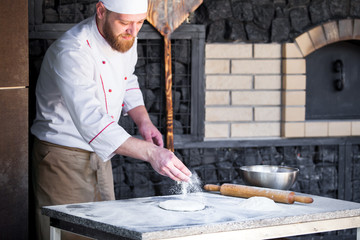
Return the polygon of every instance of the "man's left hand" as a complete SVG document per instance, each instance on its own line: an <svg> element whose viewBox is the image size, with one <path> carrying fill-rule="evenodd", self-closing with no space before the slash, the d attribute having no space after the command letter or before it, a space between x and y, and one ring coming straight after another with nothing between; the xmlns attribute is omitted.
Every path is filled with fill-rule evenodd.
<svg viewBox="0 0 360 240"><path fill-rule="evenodd" d="M144 140L153 143L158 146L161 147L165 146L164 145L162 135L156 127L150 122L145 122L147 123L143 123L140 127L139 125L139 131Z"/></svg>
<svg viewBox="0 0 360 240"><path fill-rule="evenodd" d="M143 106L139 106L130 110L128 113L130 116L134 121L138 127L139 131L139 132L143 138L143 139L156 145L160 147L164 146L162 135L159 131L154 125L151 121L147 111L145 107Z"/></svg>

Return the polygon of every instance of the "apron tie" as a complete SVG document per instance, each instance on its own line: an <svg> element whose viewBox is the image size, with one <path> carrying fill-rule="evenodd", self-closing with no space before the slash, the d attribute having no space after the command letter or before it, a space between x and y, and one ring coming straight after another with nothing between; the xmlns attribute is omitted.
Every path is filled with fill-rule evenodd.
<svg viewBox="0 0 360 240"><path fill-rule="evenodd" d="M110 200L115 200L114 187L112 169L111 160L105 161L107 162L102 161L96 153L90 153L90 166L92 170L96 172L97 182L97 187L100 193L101 199L101 200L105 201Z"/></svg>

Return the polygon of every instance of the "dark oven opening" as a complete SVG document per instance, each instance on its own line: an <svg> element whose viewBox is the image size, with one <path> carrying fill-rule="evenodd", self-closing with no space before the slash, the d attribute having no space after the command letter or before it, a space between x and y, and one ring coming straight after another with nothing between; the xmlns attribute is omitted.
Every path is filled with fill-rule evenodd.
<svg viewBox="0 0 360 240"><path fill-rule="evenodd" d="M319 49L306 57L306 85L306 120L319 120L330 119L334 120L349 119L360 119L360 106L359 108L360 96L359 92L360 86L360 70L359 66L360 58L360 41L352 40L350 41L343 41L331 44Z"/></svg>

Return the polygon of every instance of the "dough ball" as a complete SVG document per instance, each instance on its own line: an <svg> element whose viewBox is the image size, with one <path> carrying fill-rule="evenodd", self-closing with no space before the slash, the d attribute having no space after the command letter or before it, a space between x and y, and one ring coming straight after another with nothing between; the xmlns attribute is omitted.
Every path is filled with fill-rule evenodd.
<svg viewBox="0 0 360 240"><path fill-rule="evenodd" d="M159 203L159 207L166 210L175 211L188 212L204 210L205 206L203 203L195 201L189 200L168 200Z"/></svg>

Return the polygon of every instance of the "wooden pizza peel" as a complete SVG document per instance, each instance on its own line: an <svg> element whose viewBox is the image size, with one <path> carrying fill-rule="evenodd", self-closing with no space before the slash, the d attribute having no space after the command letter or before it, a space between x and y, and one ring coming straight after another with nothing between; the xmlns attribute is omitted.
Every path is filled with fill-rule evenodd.
<svg viewBox="0 0 360 240"><path fill-rule="evenodd" d="M172 74L171 51L171 41L170 34L174 31L183 23L190 13L194 11L199 7L203 0L149 0L149 8L147 16L147 20L151 25L157 29L164 38L164 50L165 72L165 82L166 104L167 117L166 122L167 127L166 140L166 146L169 150L174 151L173 117L172 94Z"/></svg>

